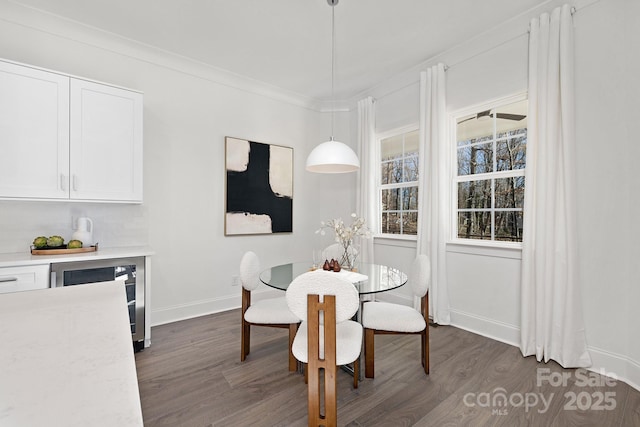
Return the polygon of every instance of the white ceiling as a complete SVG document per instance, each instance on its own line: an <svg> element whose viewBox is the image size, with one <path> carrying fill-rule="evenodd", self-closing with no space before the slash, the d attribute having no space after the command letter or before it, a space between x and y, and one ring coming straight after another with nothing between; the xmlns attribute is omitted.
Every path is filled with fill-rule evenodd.
<svg viewBox="0 0 640 427"><path fill-rule="evenodd" d="M16 3L69 19L220 68L298 94L321 100L331 100L331 7L324 0L12 0ZM335 100L349 99L394 75L499 25L503 22L550 0L342 0L335 8L336 40Z"/></svg>

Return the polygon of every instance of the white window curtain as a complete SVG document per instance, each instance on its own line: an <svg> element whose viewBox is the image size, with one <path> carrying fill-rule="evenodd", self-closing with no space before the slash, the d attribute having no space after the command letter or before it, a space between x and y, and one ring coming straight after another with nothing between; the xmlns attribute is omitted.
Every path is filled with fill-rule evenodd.
<svg viewBox="0 0 640 427"><path fill-rule="evenodd" d="M358 172L358 182L356 202L356 212L365 219L367 225L372 232L378 231L378 217L376 191L376 169L377 165L375 143L375 102L372 97L368 97L358 102L358 122L357 135L360 164L360 168ZM374 251L373 238L367 239L360 239L360 260L364 262L374 262Z"/></svg>
<svg viewBox="0 0 640 427"><path fill-rule="evenodd" d="M578 258L576 219L575 138L574 119L574 72L573 27L570 6L565 5L531 20L529 46L529 105L527 153L522 262L521 317L521 351L524 356L535 355L538 361L553 359L566 368L591 366L591 359L587 349L577 266Z"/></svg>
<svg viewBox="0 0 640 427"><path fill-rule="evenodd" d="M420 78L420 122L419 193L418 197L419 209L417 245L417 253L429 255L431 263L431 278L429 290L430 313L435 323L445 325L450 324L450 313L446 274L446 243L450 227L450 205L449 196L450 192L451 168L449 143L447 139L445 68L443 64L438 64L421 73Z"/></svg>

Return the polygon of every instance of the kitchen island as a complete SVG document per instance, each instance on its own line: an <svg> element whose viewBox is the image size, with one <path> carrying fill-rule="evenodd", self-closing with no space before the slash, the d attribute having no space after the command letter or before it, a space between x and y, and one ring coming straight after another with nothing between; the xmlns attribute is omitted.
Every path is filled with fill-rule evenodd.
<svg viewBox="0 0 640 427"><path fill-rule="evenodd" d="M36 426L64 427L81 426L143 426L142 415L124 284L121 280L80 286L73 286L12 293L0 294L0 405L0 425L9 427Z"/></svg>

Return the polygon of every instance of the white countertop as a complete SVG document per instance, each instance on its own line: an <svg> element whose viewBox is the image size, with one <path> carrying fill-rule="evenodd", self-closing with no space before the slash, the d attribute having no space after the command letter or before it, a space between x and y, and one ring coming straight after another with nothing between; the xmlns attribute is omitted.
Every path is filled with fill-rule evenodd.
<svg viewBox="0 0 640 427"><path fill-rule="evenodd" d="M0 268L5 267L30 265L47 264L60 262L86 261L90 260L122 258L153 255L153 250L148 246L122 247L118 247L104 248L98 245L98 250L94 252L89 252L73 254L47 255L32 255L28 249L24 252L12 253L0 253Z"/></svg>
<svg viewBox="0 0 640 427"><path fill-rule="evenodd" d="M73 286L4 294L0 295L0 426L7 427L46 426L54 427L125 426L143 426L142 416L124 285L122 280L81 286Z"/></svg>

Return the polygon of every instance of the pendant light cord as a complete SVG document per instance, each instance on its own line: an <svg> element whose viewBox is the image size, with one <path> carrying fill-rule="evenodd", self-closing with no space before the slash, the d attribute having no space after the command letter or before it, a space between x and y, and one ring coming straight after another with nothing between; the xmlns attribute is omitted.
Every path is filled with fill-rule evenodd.
<svg viewBox="0 0 640 427"><path fill-rule="evenodd" d="M331 140L335 139L334 138L334 122L335 106L334 85L335 63L335 4L337 4L337 1L332 4L332 29L331 62L331 119Z"/></svg>

